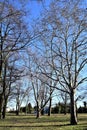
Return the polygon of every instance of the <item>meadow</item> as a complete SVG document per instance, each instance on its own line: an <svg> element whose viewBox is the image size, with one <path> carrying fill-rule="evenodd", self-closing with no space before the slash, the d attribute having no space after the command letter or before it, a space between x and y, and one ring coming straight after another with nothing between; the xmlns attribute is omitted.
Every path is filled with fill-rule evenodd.
<svg viewBox="0 0 87 130"><path fill-rule="evenodd" d="M78 125L73 126L69 124L71 123L69 121L70 117L69 114L65 115L61 114L57 114L55 115L51 115L51 117L46 116L48 115L42 116L38 119L36 119L34 115L22 115L18 116L12 115L8 115L7 114L6 119L2 120L0 120L0 130L87 130L87 114L79 114L78 117Z"/></svg>

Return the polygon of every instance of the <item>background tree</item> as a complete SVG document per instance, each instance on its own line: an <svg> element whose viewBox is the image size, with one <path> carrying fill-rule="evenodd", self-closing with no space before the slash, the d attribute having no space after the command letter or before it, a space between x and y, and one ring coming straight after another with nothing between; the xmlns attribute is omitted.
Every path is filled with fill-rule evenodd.
<svg viewBox="0 0 87 130"><path fill-rule="evenodd" d="M29 76L29 80L31 87L32 85L35 100L37 108L37 118L41 115L39 114L43 114L44 110L44 108L50 99L53 92L53 90L50 90L48 84L45 82L50 82L50 79L41 73L41 69L40 69L44 62L43 63L44 59L41 58L41 55L37 55L41 53L38 53L38 51L34 53L34 52L29 51L31 50L27 50L27 56L26 61L30 61L28 62L26 62L26 69L27 73Z"/></svg>

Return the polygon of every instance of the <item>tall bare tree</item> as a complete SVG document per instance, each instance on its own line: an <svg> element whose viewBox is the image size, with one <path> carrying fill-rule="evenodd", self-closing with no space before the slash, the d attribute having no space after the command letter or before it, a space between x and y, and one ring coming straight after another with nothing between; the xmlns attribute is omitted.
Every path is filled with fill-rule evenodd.
<svg viewBox="0 0 87 130"><path fill-rule="evenodd" d="M11 68L11 64L8 59L9 59L9 57L12 57L13 54L15 58L15 53L19 53L17 52L22 49L29 43L30 39L30 35L26 27L26 25L23 19L24 13L20 10L17 9L13 6L12 6L10 2L6 1L2 1L1 3L0 1L0 91L1 89L0 94L1 99L0 104L1 105L0 112L1 110L0 114L1 112L2 114L3 102L5 102L4 98L5 96L7 85L7 78L9 79L10 79L7 75L11 76L11 77L14 81L15 75L14 73L14 78L10 74ZM11 59L13 63L13 60L14 59L10 58L10 61Z"/></svg>
<svg viewBox="0 0 87 130"><path fill-rule="evenodd" d="M60 82L58 83L61 84L57 86L57 89L62 90L60 91L67 92L70 96L70 102L71 116L70 123L73 125L77 124L76 108L75 101L75 97L77 88L81 86L86 80L87 82L87 78L86 74L82 75L82 71L87 68L87 29L86 31L87 23L87 18L86 20L87 14L86 9L83 8L80 3L82 1L72 1L70 0L69 2L61 1L54 0L50 5L49 9L45 13L45 14L42 19L41 27L40 32L42 35L40 38L40 42L48 43L47 44L48 48L50 48L50 44L52 44L52 53L53 59L52 66L50 63L49 65L53 68L55 76L54 81L56 80Z"/></svg>

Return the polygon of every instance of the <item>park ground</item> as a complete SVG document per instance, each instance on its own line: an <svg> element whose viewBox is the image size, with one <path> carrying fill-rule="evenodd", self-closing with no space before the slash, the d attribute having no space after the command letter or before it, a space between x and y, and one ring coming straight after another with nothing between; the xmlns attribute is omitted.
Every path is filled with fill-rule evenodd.
<svg viewBox="0 0 87 130"><path fill-rule="evenodd" d="M34 115L22 115L18 116L12 115L8 115L7 114L6 119L2 120L0 120L0 130L87 130L87 114L79 114L78 117L78 125L73 126L69 124L71 123L69 121L70 117L69 114L65 115L61 114L54 114L56 115L51 115L51 117L46 116L48 115L42 116L38 119L36 119Z"/></svg>

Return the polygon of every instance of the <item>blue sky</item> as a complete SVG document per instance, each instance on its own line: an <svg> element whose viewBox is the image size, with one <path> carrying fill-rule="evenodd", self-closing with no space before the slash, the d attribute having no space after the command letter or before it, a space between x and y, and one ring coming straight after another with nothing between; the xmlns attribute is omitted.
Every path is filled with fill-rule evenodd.
<svg viewBox="0 0 87 130"><path fill-rule="evenodd" d="M41 16L41 11L42 13L43 8L45 8L49 7L49 3L53 1L54 0L42 0L44 2L41 2L41 0L9 0L8 1L17 8L21 8L21 6L20 2L17 1L21 1L22 4L24 4L24 10L26 10L30 13L26 15L28 16L25 18L31 20L32 18L35 19ZM84 8L87 8L87 0L79 0L81 1L80 5ZM3 1L5 0L0 0L0 2ZM29 14L29 19L28 17ZM69 0L65 0L67 1Z"/></svg>

